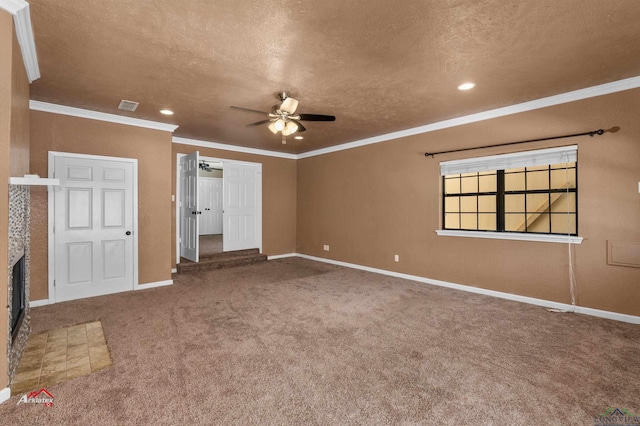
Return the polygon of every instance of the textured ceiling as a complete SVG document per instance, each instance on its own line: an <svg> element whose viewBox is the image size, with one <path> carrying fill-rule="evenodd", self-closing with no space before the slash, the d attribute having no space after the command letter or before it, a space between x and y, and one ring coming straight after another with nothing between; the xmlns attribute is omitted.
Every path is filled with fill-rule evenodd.
<svg viewBox="0 0 640 426"><path fill-rule="evenodd" d="M634 76L640 76L640 3L636 0L547 0L529 1L481 0L350 1L260 0L209 1L201 0L31 0L31 13L42 77L31 86L31 99L180 125L174 135L249 147L297 153L343 143ZM300 101L298 112L336 115L336 122L305 122L304 141L289 139L286 146L264 126L245 128L246 124L263 119L257 114L229 109L233 105L267 111L277 102L276 93L285 90ZM116 110L121 98L141 102L135 114ZM464 81L475 81L476 89L462 93L455 88ZM164 107L175 111L175 115L167 118L157 112Z"/></svg>

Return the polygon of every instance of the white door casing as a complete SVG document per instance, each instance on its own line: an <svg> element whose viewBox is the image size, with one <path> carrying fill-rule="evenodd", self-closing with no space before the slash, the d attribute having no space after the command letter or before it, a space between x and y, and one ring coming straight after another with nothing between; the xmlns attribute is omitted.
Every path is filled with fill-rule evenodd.
<svg viewBox="0 0 640 426"><path fill-rule="evenodd" d="M199 179L198 173L199 151L194 152L194 153L181 157L179 166L180 184L180 197L179 201L180 211L180 255L185 258L194 262L199 262L199 187L198 183Z"/></svg>
<svg viewBox="0 0 640 426"><path fill-rule="evenodd" d="M199 202L201 211L199 229L200 235L222 234L222 196L223 178L211 178L199 177Z"/></svg>
<svg viewBox="0 0 640 426"><path fill-rule="evenodd" d="M260 164L251 164L226 161L224 165L223 187L223 251L231 251L252 248L261 248L262 198L262 169Z"/></svg>
<svg viewBox="0 0 640 426"><path fill-rule="evenodd" d="M116 159L109 157L86 156L75 154L50 153L50 169L54 177L60 179L60 186L52 188L53 194L49 196L53 206L52 228L53 234L53 266L53 295L50 291L50 302L70 300L132 290L137 283L137 161L130 159Z"/></svg>
<svg viewBox="0 0 640 426"><path fill-rule="evenodd" d="M224 166L225 174L228 167L234 164L243 165L248 165L256 168L257 184L256 182L257 194L256 196L258 204L256 211L258 217L257 224L256 237L258 242L257 246L262 253L262 164L258 163L245 162L241 162L224 158L218 158L206 157L207 161L223 162ZM175 235L176 247L176 263L180 263L181 249L181 237L182 211L179 200L182 200L184 191L182 187L182 176L180 172L180 167L177 167L176 176L176 200L179 201L175 203L176 219L175 227L176 231ZM187 154L178 153L176 156L176 163L179 165ZM232 248L228 249L225 245L224 251L236 250ZM223 212L223 235L225 223ZM223 209L224 207L224 194L223 196ZM223 193L225 192L223 183Z"/></svg>

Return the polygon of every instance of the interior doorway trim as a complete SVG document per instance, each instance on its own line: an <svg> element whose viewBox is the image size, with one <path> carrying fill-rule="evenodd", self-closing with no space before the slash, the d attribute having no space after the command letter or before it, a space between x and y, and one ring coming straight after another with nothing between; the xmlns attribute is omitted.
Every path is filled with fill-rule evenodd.
<svg viewBox="0 0 640 426"><path fill-rule="evenodd" d="M48 177L53 178L54 174L56 157L66 157L84 159L130 162L133 166L133 241L133 286L130 290L139 289L138 262L138 159L117 157L50 151L48 153ZM56 187L48 186L48 304L56 303L54 282L55 276L55 252L54 227L54 192Z"/></svg>
<svg viewBox="0 0 640 426"><path fill-rule="evenodd" d="M180 159L189 154L177 153L176 158L175 181L176 185L175 198L175 238L176 264L180 264L180 207L179 202L181 193L180 184L180 172L179 168L180 164ZM242 161L208 156L204 155L200 155L200 158L209 161L217 161L223 163L223 180L224 178L224 163L230 163L241 164L255 166L257 166L262 173L262 163ZM262 192L262 184L263 176L261 172L260 177L261 183L258 189L260 192L260 212L260 228L259 237L260 239L259 248L261 254L263 251L263 237L262 239L263 230L262 203L263 205Z"/></svg>

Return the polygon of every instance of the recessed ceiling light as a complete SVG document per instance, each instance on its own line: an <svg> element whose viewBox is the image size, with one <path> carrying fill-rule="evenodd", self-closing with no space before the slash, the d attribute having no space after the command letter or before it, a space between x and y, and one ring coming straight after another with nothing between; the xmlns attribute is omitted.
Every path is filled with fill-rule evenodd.
<svg viewBox="0 0 640 426"><path fill-rule="evenodd" d="M164 109L160 110L160 113L166 115L173 115L174 113L174 112L168 109Z"/></svg>
<svg viewBox="0 0 640 426"><path fill-rule="evenodd" d="M465 82L467 83L460 84L457 88L462 91L469 90L475 87L475 83L469 82Z"/></svg>
<svg viewBox="0 0 640 426"><path fill-rule="evenodd" d="M295 136L294 138L298 140L301 140L305 137L301 136Z"/></svg>

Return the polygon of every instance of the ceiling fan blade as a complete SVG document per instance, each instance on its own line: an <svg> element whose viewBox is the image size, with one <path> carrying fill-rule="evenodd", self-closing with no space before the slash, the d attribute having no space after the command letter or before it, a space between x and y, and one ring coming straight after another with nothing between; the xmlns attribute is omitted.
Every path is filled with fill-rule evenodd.
<svg viewBox="0 0 640 426"><path fill-rule="evenodd" d="M336 117L331 115L311 114L299 114L299 120L310 121L335 121Z"/></svg>
<svg viewBox="0 0 640 426"><path fill-rule="evenodd" d="M295 111L298 105L298 100L295 99L290 97L287 97L282 103L279 107L280 111L288 113L290 115L294 114Z"/></svg>
<svg viewBox="0 0 640 426"><path fill-rule="evenodd" d="M242 107L232 106L230 108L244 111L257 113L265 115L268 115L269 113L252 109Z"/></svg>
<svg viewBox="0 0 640 426"><path fill-rule="evenodd" d="M297 131L295 132L297 133L306 131L306 128L297 120L292 120L294 119L290 120L295 123L298 127Z"/></svg>
<svg viewBox="0 0 640 426"><path fill-rule="evenodd" d="M252 127L268 123L272 121L271 119L267 119L265 120L264 120L252 123L245 126L246 127Z"/></svg>

